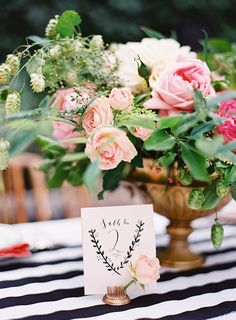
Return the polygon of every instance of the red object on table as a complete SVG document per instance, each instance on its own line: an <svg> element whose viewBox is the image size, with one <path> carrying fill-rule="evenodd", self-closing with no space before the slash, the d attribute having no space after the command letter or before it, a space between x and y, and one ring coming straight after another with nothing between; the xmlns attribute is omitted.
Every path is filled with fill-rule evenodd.
<svg viewBox="0 0 236 320"><path fill-rule="evenodd" d="M24 257L31 256L32 254L29 249L30 249L30 245L27 243L22 243L15 245L1 249L0 250L0 257Z"/></svg>

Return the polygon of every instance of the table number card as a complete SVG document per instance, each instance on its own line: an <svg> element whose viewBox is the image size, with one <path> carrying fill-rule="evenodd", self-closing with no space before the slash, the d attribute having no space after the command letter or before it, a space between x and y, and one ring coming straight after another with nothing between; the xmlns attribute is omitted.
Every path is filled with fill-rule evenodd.
<svg viewBox="0 0 236 320"><path fill-rule="evenodd" d="M81 216L82 220L83 249L84 269L84 280L85 294L105 294L107 286L124 285L130 280L129 265L134 262L143 254L151 258L156 257L155 246L155 237L153 217L153 209L152 205L134 205L130 206L103 207L89 208L83 208Z"/></svg>

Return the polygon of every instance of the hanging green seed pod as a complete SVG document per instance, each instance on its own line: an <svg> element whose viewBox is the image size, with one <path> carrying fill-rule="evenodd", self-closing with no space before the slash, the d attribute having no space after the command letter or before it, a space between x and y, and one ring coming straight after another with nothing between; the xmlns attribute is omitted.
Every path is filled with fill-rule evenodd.
<svg viewBox="0 0 236 320"><path fill-rule="evenodd" d="M217 181L216 186L216 193L219 198L222 198L228 194L229 190L229 186L225 183L223 179L221 179Z"/></svg>
<svg viewBox="0 0 236 320"><path fill-rule="evenodd" d="M0 84L4 84L8 83L8 82L10 78L10 66L8 64L4 63L3 62L0 66Z"/></svg>
<svg viewBox="0 0 236 320"><path fill-rule="evenodd" d="M184 169L180 169L179 172L178 176L180 183L184 186L186 186L191 185L191 184L193 180L193 179L190 172Z"/></svg>
<svg viewBox="0 0 236 320"><path fill-rule="evenodd" d="M8 66L9 64L10 70L10 74L11 76L15 76L19 71L20 67L20 60L16 55L10 54L8 56L7 54L6 62L5 62Z"/></svg>
<svg viewBox="0 0 236 320"><path fill-rule="evenodd" d="M19 93L18 92L14 92L9 94L8 95L6 101L5 107L5 111L7 115L15 113L20 111L21 98Z"/></svg>
<svg viewBox="0 0 236 320"><path fill-rule="evenodd" d="M8 152L10 147L10 143L6 140L4 139L0 139L0 170L5 170L7 168L8 162L8 154L9 156Z"/></svg>
<svg viewBox="0 0 236 320"><path fill-rule="evenodd" d="M59 16L57 15L55 15L55 17L49 20L49 21L45 29L45 34L48 38L53 39L57 35L56 26L57 25Z"/></svg>
<svg viewBox="0 0 236 320"><path fill-rule="evenodd" d="M143 78L147 81L148 81L151 74L151 70L149 66L147 65L141 60L139 56L138 57L137 59L136 57L136 61L138 65L138 72L139 76Z"/></svg>
<svg viewBox="0 0 236 320"><path fill-rule="evenodd" d="M194 189L190 192L188 200L188 204L189 208L196 210L197 210L201 209L204 201L205 201L205 197L201 189Z"/></svg>
<svg viewBox="0 0 236 320"><path fill-rule="evenodd" d="M224 235L224 229L222 224L220 224L218 219L216 218L214 223L211 228L211 239L212 243L216 249L219 249L221 246L223 241Z"/></svg>

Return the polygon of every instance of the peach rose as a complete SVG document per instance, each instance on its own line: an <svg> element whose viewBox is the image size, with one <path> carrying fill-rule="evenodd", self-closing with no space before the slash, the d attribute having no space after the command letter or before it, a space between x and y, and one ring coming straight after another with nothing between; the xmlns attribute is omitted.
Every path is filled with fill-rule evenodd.
<svg viewBox="0 0 236 320"><path fill-rule="evenodd" d="M104 97L106 96L102 96L93 101L91 105L89 105L84 114L82 120L82 125L87 135L90 135L94 129L104 126L108 126L113 124L113 115L112 111L108 102L108 98Z"/></svg>
<svg viewBox="0 0 236 320"><path fill-rule="evenodd" d="M67 89L57 90L56 95L56 97L52 104L52 107L56 108L57 110L62 112L64 111L68 111L79 108L83 107L86 104L91 100L91 95L92 93L90 88L85 89L75 88L77 89L69 88Z"/></svg>
<svg viewBox="0 0 236 320"><path fill-rule="evenodd" d="M133 145L127 137L124 131L114 127L101 127L94 131L94 133L89 137L86 145L85 152L92 162L98 161L99 167L102 170L109 170L117 167L121 161L125 161L130 162L137 154L137 152Z"/></svg>
<svg viewBox="0 0 236 320"><path fill-rule="evenodd" d="M153 130L146 128L140 127L136 127L135 129L134 127L133 134L134 136L138 138L139 138L144 141L149 138L153 131Z"/></svg>
<svg viewBox="0 0 236 320"><path fill-rule="evenodd" d="M215 94L213 87L211 85L211 74L209 69L205 63L198 59L182 58L170 69L162 73L158 79L155 79L155 86L152 92L152 98L144 104L145 107L151 109L158 109L163 111L162 115L173 115L182 111L191 112L194 110L193 92L193 88L200 90L204 96L209 96Z"/></svg>
<svg viewBox="0 0 236 320"><path fill-rule="evenodd" d="M61 140L73 138L81 136L79 135L81 134L77 131L74 131L75 127L73 125L62 122L54 122L53 125L53 137L58 140L60 141ZM75 145L74 143L64 142L62 145L71 149L72 149L76 146Z"/></svg>
<svg viewBox="0 0 236 320"><path fill-rule="evenodd" d="M130 268L131 275L132 275L135 280L144 285L149 284L159 279L160 277L160 265L159 260L160 259L156 258L151 259L144 255L141 255L134 265Z"/></svg>
<svg viewBox="0 0 236 320"><path fill-rule="evenodd" d="M113 88L110 93L109 98L109 102L112 108L116 110L127 111L131 111L132 108L133 96L131 92L131 89L129 88L123 87L125 88Z"/></svg>

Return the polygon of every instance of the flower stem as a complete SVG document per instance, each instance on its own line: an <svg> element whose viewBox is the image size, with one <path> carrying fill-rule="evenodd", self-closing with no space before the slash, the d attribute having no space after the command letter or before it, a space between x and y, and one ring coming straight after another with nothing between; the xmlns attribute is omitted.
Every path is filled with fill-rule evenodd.
<svg viewBox="0 0 236 320"><path fill-rule="evenodd" d="M135 279L131 279L125 286L124 284L124 290L125 290L131 285L134 283L136 283L136 280Z"/></svg>

